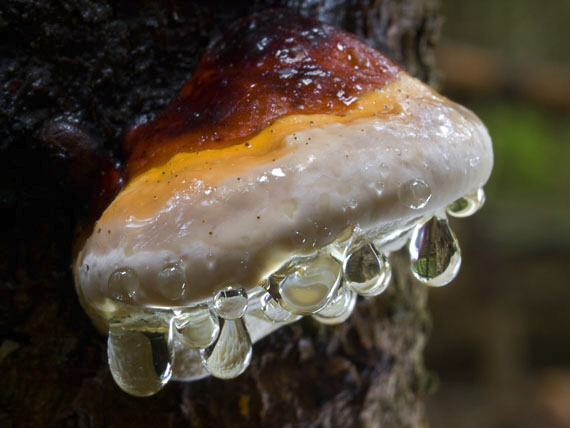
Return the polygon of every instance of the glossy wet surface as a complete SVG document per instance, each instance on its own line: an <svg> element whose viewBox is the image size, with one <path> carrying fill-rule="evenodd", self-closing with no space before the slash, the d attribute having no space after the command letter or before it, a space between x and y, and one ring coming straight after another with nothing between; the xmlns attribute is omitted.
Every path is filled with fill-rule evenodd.
<svg viewBox="0 0 570 428"><path fill-rule="evenodd" d="M270 12L243 19L230 26L222 38L214 41L204 53L192 76L186 83L173 103L153 121L133 127L126 137L125 148L129 155L127 170L129 176L133 177L153 166L162 164L176 153L225 147L242 142L269 125L277 118L292 114L339 113L345 110L362 94L374 88L382 87L395 78L401 69L395 63L354 36L320 22L283 12Z"/></svg>

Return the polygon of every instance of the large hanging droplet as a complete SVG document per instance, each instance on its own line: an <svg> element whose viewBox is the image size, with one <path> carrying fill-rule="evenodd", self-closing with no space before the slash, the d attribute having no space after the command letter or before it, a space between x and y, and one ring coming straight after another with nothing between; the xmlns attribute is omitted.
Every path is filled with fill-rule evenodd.
<svg viewBox="0 0 570 428"><path fill-rule="evenodd" d="M179 334L178 338L182 343L190 348L201 349L209 347L217 338L220 330L218 317L210 311L206 305L198 307L176 310L175 326Z"/></svg>
<svg viewBox="0 0 570 428"><path fill-rule="evenodd" d="M281 297L280 304L291 313L298 315L308 315L316 312L322 309L328 303L338 286L340 267L339 263L329 254L323 252L308 260L300 261L291 272L285 275L279 283L279 293ZM275 281L280 279L280 275L274 275L270 280Z"/></svg>
<svg viewBox="0 0 570 428"><path fill-rule="evenodd" d="M340 324L350 317L354 309L357 298L357 294L351 290L344 287L339 287L336 293L326 307L317 313L313 314L312 317L316 320L326 325Z"/></svg>
<svg viewBox="0 0 570 428"><path fill-rule="evenodd" d="M223 318L229 320L234 320L240 318L246 313L248 305L248 297L246 292L243 288L235 289L231 287L227 287L216 294L214 298L214 308L218 315Z"/></svg>
<svg viewBox="0 0 570 428"><path fill-rule="evenodd" d="M270 293L265 293L261 298L261 309L265 316L271 321L275 323L282 323L290 321L294 321L300 319L300 316L295 315L288 311L283 307L280 304Z"/></svg>
<svg viewBox="0 0 570 428"><path fill-rule="evenodd" d="M345 286L362 296L375 296L381 294L387 287L391 278L391 270L390 265L385 256L381 253L371 244L364 244L353 251L346 257L343 263L343 273L345 282Z"/></svg>
<svg viewBox="0 0 570 428"><path fill-rule="evenodd" d="M398 193L399 198L403 205L413 209L420 209L425 207L428 203L432 195L430 186L424 181L420 179L413 179L403 183L399 186Z"/></svg>
<svg viewBox="0 0 570 428"><path fill-rule="evenodd" d="M485 201L485 194L483 189L479 188L477 191L468 194L463 197L458 199L451 204L447 206L446 211L449 215L460 218L469 216L473 214L480 209L483 205Z"/></svg>
<svg viewBox="0 0 570 428"><path fill-rule="evenodd" d="M416 278L425 283L432 286L442 286L447 284L455 278L459 270L461 262L461 252L456 238L449 226L447 218L435 216L430 219L416 226L412 235L409 248L412 272Z"/></svg>
<svg viewBox="0 0 570 428"><path fill-rule="evenodd" d="M140 397L153 395L161 389L171 378L174 359L174 354L172 324L160 327L139 326L136 328L122 325L118 323L111 325L108 338L108 361L111 373L118 386L129 394Z"/></svg>
<svg viewBox="0 0 570 428"><path fill-rule="evenodd" d="M236 377L245 371L251 361L252 351L252 345L250 337L242 317L235 320L221 320L221 329L217 341L209 347L200 351L203 365L211 375L218 378L227 379Z"/></svg>

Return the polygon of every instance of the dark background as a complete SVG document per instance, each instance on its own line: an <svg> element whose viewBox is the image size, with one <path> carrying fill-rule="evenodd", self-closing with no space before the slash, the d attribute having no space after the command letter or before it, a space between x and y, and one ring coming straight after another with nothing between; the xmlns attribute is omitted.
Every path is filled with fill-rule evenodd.
<svg viewBox="0 0 570 428"><path fill-rule="evenodd" d="M457 279L446 288L430 291L428 304L433 318L433 329L426 351L426 365L440 374L439 392L429 398L428 407L432 426L440 428L455 427L570 427L570 417L570 155L570 25L570 1L496 1L442 0L442 13L445 19L438 51L438 67L442 74L442 89L444 93L474 110L488 127L494 143L495 167L487 188L487 204L472 218L452 222L463 250L463 266Z"/></svg>

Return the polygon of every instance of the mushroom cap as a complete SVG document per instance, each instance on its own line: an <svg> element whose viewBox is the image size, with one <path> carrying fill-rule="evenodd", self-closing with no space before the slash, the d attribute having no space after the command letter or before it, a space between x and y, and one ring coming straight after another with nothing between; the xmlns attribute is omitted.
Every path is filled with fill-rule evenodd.
<svg viewBox="0 0 570 428"><path fill-rule="evenodd" d="M386 252L398 245L400 235L460 197L481 187L490 176L493 160L491 140L482 122L471 112L440 95L352 35L318 22L281 12L270 12L241 20L208 47L194 73L171 105L152 122L140 124L129 131L126 139L128 182L100 217L76 257L74 268L77 288L84 305L95 320L104 325L119 303L148 308L182 308L209 301L216 292L228 286L253 290L288 262L332 245L344 248L355 238L376 242ZM277 327L257 320L252 335L256 339Z"/></svg>
<svg viewBox="0 0 570 428"><path fill-rule="evenodd" d="M357 229L372 239L411 226L485 183L492 169L491 141L485 127L470 111L438 95L418 80L402 72L397 80L380 90L374 90L355 101L354 109L342 116L328 115L286 116L243 144L195 153L179 153L162 166L153 168L131 180L102 215L79 255L76 266L83 295L93 302L102 302L110 296L108 281L112 273L121 268L134 269L141 284L132 300L138 305L156 307L185 306L209 299L217 291L229 285L252 289L291 258L322 248L345 236L347 229ZM174 263L185 271L186 283L183 290L175 280L168 284L172 289L159 288L157 274ZM412 190L404 187L412 180L427 184L430 201L418 210L414 205ZM371 113L352 120L351 114ZM316 124L306 127L307 118Z"/></svg>

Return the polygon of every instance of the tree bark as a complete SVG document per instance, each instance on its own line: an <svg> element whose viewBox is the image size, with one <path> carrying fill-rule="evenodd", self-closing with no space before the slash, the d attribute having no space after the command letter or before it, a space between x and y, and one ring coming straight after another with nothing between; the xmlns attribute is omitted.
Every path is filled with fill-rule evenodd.
<svg viewBox="0 0 570 428"><path fill-rule="evenodd" d="M281 329L254 346L252 365L241 377L227 381L210 378L192 383L172 382L156 396L143 399L127 396L113 382L106 362L106 341L91 324L78 303L70 271L73 237L80 219L86 215L98 153L106 152L119 159L122 134L137 117L154 114L167 105L190 73L208 39L235 18L270 7L288 7L350 30L391 55L413 74L432 83L434 79L432 50L440 27L436 0L341 0L240 1L183 2L176 0L144 1L67 0L11 1L1 5L0 122L0 181L2 212L8 216L0 248L0 368L3 375L0 391L0 426L166 426L235 427L245 426L402 427L426 425L423 400L434 382L424 369L421 356L429 324L426 308L426 290L410 278L406 252L392 254L393 280L388 292L376 298L360 300L352 317L339 327L324 327L308 319Z"/></svg>

